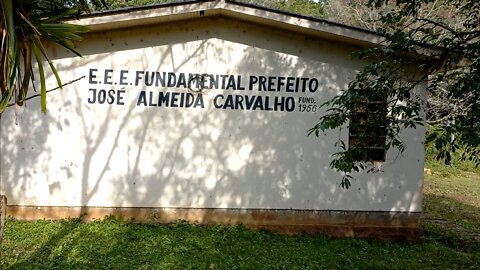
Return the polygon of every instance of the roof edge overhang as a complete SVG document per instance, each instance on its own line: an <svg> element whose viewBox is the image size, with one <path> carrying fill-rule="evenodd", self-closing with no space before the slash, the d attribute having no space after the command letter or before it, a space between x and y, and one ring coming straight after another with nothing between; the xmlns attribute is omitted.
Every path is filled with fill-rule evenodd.
<svg viewBox="0 0 480 270"><path fill-rule="evenodd" d="M337 41L363 47L376 47L384 40L381 36L372 31L331 22L328 21L271 9L252 4L239 1L227 0L194 0L192 1L184 1L130 8L123 9L112 11L101 12L84 15L77 19L66 21L69 23L88 26L91 32L105 31L117 29L137 27L185 20L196 19L203 17L216 17L220 16L228 18L236 19L284 30L292 31L308 35Z"/></svg>

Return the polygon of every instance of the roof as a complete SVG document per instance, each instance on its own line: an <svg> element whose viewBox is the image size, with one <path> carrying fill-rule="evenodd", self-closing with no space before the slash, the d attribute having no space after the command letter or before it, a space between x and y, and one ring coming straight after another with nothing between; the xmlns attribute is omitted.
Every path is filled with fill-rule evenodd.
<svg viewBox="0 0 480 270"><path fill-rule="evenodd" d="M262 25L302 33L313 36L340 41L351 44L370 47L377 46L384 39L375 32L355 27L345 25L307 16L300 15L277 10L237 0L188 0L186 1L178 1L167 3L127 8L117 10L91 13L82 16L78 19L68 21L71 23L88 26L91 32L102 31L171 22L198 18L203 17L212 17L219 16L256 23Z"/></svg>

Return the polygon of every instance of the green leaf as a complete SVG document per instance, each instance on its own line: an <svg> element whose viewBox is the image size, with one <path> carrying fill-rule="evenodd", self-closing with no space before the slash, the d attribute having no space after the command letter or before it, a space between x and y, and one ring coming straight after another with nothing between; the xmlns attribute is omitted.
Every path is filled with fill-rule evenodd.
<svg viewBox="0 0 480 270"><path fill-rule="evenodd" d="M41 86L41 96L40 94L41 102L41 111L46 114L46 93L47 95L46 88L46 80L41 56L38 48L34 45L33 47L32 45L33 52L36 59L39 71L40 80Z"/></svg>
<svg viewBox="0 0 480 270"><path fill-rule="evenodd" d="M24 76L20 90L18 95L17 102L18 105L23 105L23 102L27 95L31 78L31 56L32 58L31 52L31 48L29 45L25 44L24 49L25 51L23 55L23 58L25 62L24 65Z"/></svg>
<svg viewBox="0 0 480 270"><path fill-rule="evenodd" d="M54 75L57 82L58 87L61 89L62 89L62 83L59 75L56 68L48 57L41 43L37 42L39 43L35 43L41 52L43 56L48 63Z"/></svg>
<svg viewBox="0 0 480 270"><path fill-rule="evenodd" d="M66 17L74 14L78 12L78 9L76 8L71 8L67 9L61 10L60 11L52 13L42 14L42 18L46 17L49 19L45 19L41 21L44 23L47 23L54 22Z"/></svg>

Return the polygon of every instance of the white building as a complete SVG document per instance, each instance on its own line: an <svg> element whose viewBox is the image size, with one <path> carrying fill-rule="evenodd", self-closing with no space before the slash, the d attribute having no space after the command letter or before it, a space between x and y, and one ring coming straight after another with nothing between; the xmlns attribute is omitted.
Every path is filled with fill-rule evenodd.
<svg viewBox="0 0 480 270"><path fill-rule="evenodd" d="M350 59L350 53L364 47L375 46L382 38L369 31L227 0L213 1L206 0L126 9L87 15L72 23L87 25L91 30L76 48L85 57L79 58L57 46L48 46L49 55L54 61L64 83L72 82L60 90L48 93L48 114L41 114L39 101L30 100L25 107L6 109L1 118L1 194L6 194L9 200L8 215L23 219L76 217L82 215L86 220L112 214L142 220L151 218L163 222L185 219L192 222L229 224L237 223L287 232L317 232L340 236L411 238L418 236L418 222L422 207L424 129L404 130L400 134L409 147L402 155L390 150L381 164L382 173L359 174L349 190L340 188L341 174L329 168L338 138L348 138L348 128L329 132L319 137L307 136L307 132L326 110L318 106L339 93L366 63ZM48 89L55 88L55 79L50 75ZM196 87L199 81L205 87Z"/></svg>

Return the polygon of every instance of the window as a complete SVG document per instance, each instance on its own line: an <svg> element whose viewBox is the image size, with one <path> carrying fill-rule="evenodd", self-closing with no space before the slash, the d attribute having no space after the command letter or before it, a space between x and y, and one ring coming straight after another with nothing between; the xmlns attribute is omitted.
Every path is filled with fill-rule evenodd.
<svg viewBox="0 0 480 270"><path fill-rule="evenodd" d="M371 99L361 103L359 107L353 110L351 117L351 120L349 128L349 147L354 146L358 146L359 151L358 156L358 161L385 161L386 152L385 148L386 140L386 128L385 124L386 102L375 98L373 102Z"/></svg>

